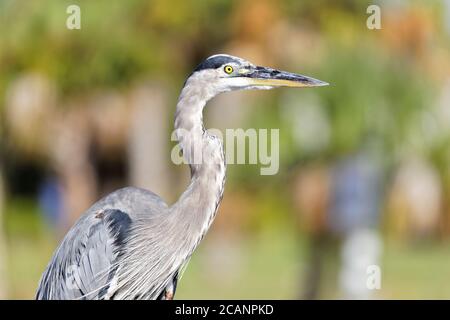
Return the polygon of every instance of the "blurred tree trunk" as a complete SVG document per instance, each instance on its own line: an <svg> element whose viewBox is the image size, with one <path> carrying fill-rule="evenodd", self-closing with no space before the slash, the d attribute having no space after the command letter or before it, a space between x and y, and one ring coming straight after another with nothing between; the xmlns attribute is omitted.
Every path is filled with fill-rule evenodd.
<svg viewBox="0 0 450 320"><path fill-rule="evenodd" d="M0 165L0 299L5 299L7 295L6 270L6 250L4 233L3 226L3 219L4 199L5 201L4 192L4 188L2 171L1 162Z"/></svg>
<svg viewBox="0 0 450 320"><path fill-rule="evenodd" d="M53 167L64 187L63 201L64 205L64 211L62 221L58 221L59 230L60 236L64 235L66 231L70 228L83 212L90 207L97 197L97 181L94 168L91 160L89 156L89 151L91 140L89 125L86 121L87 117L82 108L78 108L79 111L70 112L60 115L60 119L56 119L58 134L53 135L53 139L50 145L50 152L53 162Z"/></svg>
<svg viewBox="0 0 450 320"><path fill-rule="evenodd" d="M129 176L131 185L147 189L159 195L166 201L170 202L175 194L171 190L170 175L168 171L170 160L170 151L168 147L170 139L168 128L169 120L169 113L172 109L168 108L167 89L160 85L151 85L142 85L138 87L131 92L131 108L132 112L128 145Z"/></svg>

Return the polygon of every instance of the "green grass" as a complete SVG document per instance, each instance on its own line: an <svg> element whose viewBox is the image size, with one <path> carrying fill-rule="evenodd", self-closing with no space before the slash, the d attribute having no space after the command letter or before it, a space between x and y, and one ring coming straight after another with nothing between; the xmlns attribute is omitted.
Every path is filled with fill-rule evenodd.
<svg viewBox="0 0 450 320"><path fill-rule="evenodd" d="M177 295L177 299L295 299L300 297L304 279L304 273L307 263L307 242L303 236L296 234L294 228L286 225L269 230L262 228L251 236L224 234L218 229L213 227L194 255L179 285ZM403 245L395 241L389 241L384 244L384 253L382 261L382 288L377 294L378 298L399 299L450 299L450 288L446 284L450 276L450 244L436 243L419 246ZM9 282L8 297L14 299L32 299L40 276L48 262L57 243L50 230L41 220L32 202L17 200L9 203L5 219L7 242L7 278ZM335 277L338 272L338 254L336 252L326 258L325 274L321 286L322 298L339 298Z"/></svg>
<svg viewBox="0 0 450 320"><path fill-rule="evenodd" d="M446 244L419 246L408 247L393 243L395 244L385 244L385 252L383 262L383 288L382 293L385 298L420 299L450 299L450 287L446 284L450 276L450 244Z"/></svg>

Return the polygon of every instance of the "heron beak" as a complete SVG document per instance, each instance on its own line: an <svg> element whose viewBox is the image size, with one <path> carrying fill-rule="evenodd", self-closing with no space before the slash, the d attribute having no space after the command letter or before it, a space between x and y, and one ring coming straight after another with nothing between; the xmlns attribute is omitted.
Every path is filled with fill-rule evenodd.
<svg viewBox="0 0 450 320"><path fill-rule="evenodd" d="M257 66L253 68L244 70L240 75L241 77L245 77L250 84L256 86L283 87L311 87L324 86L328 85L328 83L306 76L264 67Z"/></svg>

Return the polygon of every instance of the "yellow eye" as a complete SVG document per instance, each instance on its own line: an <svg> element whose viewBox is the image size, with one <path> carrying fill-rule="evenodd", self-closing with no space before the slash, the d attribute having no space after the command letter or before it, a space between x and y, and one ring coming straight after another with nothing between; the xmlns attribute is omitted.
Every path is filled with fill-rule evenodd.
<svg viewBox="0 0 450 320"><path fill-rule="evenodd" d="M224 69L225 73L230 74L233 72L233 67L229 65L225 66Z"/></svg>

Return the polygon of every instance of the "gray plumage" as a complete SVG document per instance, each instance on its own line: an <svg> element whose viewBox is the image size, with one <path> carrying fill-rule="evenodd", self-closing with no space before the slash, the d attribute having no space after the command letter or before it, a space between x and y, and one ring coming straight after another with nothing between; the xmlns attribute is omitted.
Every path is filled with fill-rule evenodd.
<svg viewBox="0 0 450 320"><path fill-rule="evenodd" d="M208 101L219 93L241 89L269 89L280 86L293 86L300 87L325 85L321 81L296 74L255 66L245 60L227 55L214 55L200 64L186 81L178 101L175 118L176 134L181 148L191 170L191 183L175 204L169 207L164 201L152 192L138 188L128 187L112 193L96 203L87 210L67 234L57 249L41 278L36 295L36 299L172 299L181 273L193 252L211 225L222 198L225 180L225 160L221 140L205 131L202 119L202 111Z"/></svg>

